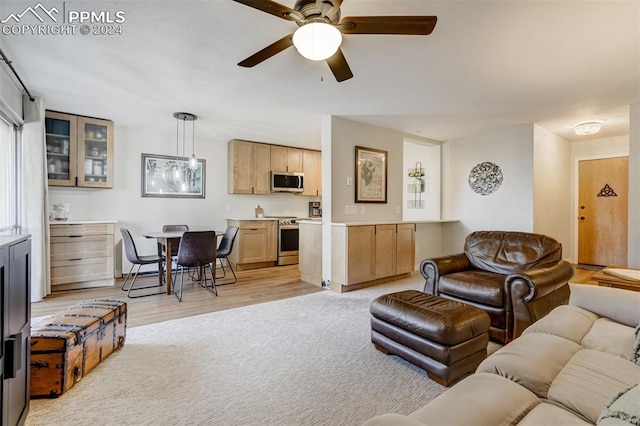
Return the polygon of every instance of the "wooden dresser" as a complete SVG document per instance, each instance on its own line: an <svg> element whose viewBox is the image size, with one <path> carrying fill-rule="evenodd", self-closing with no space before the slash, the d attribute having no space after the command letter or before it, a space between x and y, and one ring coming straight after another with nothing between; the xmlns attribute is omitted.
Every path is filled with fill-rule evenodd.
<svg viewBox="0 0 640 426"><path fill-rule="evenodd" d="M114 226L117 221L68 221L58 223L53 221L50 225L51 286L53 291L114 285Z"/></svg>

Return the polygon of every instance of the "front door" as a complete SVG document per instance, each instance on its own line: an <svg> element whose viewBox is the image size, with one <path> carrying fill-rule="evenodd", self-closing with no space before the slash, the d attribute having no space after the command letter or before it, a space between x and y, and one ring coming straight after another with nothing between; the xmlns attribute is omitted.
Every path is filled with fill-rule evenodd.
<svg viewBox="0 0 640 426"><path fill-rule="evenodd" d="M583 264L610 266L626 266L627 262L628 193L628 156L610 158L579 161L578 172L579 186L578 205L578 263Z"/></svg>

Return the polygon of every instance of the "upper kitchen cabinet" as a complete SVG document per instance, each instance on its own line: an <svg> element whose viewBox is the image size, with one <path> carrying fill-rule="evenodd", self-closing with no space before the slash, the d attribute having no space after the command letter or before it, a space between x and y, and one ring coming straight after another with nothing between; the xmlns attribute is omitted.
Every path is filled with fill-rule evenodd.
<svg viewBox="0 0 640 426"><path fill-rule="evenodd" d="M228 144L228 192L236 194L270 194L270 145L233 139Z"/></svg>
<svg viewBox="0 0 640 426"><path fill-rule="evenodd" d="M308 150L304 149L302 153L304 180L304 190L301 195L314 196L321 196L322 194L321 156L321 152L312 150Z"/></svg>
<svg viewBox="0 0 640 426"><path fill-rule="evenodd" d="M114 127L112 121L49 111L46 111L45 118L48 180L49 186L71 186L101 188L113 188L113 179Z"/></svg>
<svg viewBox="0 0 640 426"><path fill-rule="evenodd" d="M303 172L303 150L299 148L294 148L282 146L270 145L270 151L271 155L270 166L271 171L278 172L282 172L299 173Z"/></svg>

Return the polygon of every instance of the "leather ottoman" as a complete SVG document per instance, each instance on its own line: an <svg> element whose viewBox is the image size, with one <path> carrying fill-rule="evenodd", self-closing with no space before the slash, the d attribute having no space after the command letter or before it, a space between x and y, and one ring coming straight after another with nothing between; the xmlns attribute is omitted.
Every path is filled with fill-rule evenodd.
<svg viewBox="0 0 640 426"><path fill-rule="evenodd" d="M449 386L468 374L473 373L482 360L486 358L489 339L490 318L486 312L477 307L413 290L409 290L381 296L374 300L370 306L371 318L371 339L376 348L386 354L396 355L425 370L430 378L445 386Z"/></svg>

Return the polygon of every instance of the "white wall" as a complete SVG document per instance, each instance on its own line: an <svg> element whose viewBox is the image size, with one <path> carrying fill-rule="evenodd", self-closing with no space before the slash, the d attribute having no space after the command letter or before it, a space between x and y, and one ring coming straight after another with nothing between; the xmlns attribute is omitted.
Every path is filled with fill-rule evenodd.
<svg viewBox="0 0 640 426"><path fill-rule="evenodd" d="M402 185L403 201L402 211L404 221L439 220L441 217L441 146L438 144L431 144L416 142L405 140L403 146L403 181ZM408 171L415 169L417 161L421 163L425 175L422 179L424 183L424 192L417 194L408 192L408 185L413 183L416 179L408 176ZM421 208L409 208L408 203L419 198L424 206Z"/></svg>
<svg viewBox="0 0 640 426"><path fill-rule="evenodd" d="M640 102L633 104L630 108L630 123L629 146L629 189L628 244L628 267L640 268Z"/></svg>
<svg viewBox="0 0 640 426"><path fill-rule="evenodd" d="M443 252L448 253L461 252L465 237L474 230L488 230L492 229L533 232L533 124L524 124L501 128L487 133L451 140L443 145L443 217L460 219L460 223L446 225L443 229ZM483 162L491 162L497 164L502 170L503 182L500 188L492 194L484 196L476 193L470 188L468 181L469 173L474 166Z"/></svg>
<svg viewBox="0 0 640 426"><path fill-rule="evenodd" d="M308 216L308 202L319 198L291 194L251 195L227 194L227 140L196 140L196 155L206 160L206 199L141 198L141 153L148 153L166 155L175 155L175 134L158 132L151 128L125 128L115 123L114 141L115 147L114 189L95 189L50 187L49 202L69 202L71 220L101 220L110 219L119 220L115 228L128 227L134 237L149 231L159 230L165 224L188 224L191 229L208 229L225 230L227 217L252 218L257 204L264 208L265 215L289 215L301 217ZM155 242L137 238L145 250L154 250ZM118 253L116 257L116 273L120 270L118 262L122 254ZM116 241L120 241L120 232L116 230ZM125 272L130 268L125 261Z"/></svg>
<svg viewBox="0 0 640 426"><path fill-rule="evenodd" d="M572 209L573 204L571 147L571 143L534 124L534 194L533 231L553 237L561 243L563 248L563 259L574 260L573 230Z"/></svg>

